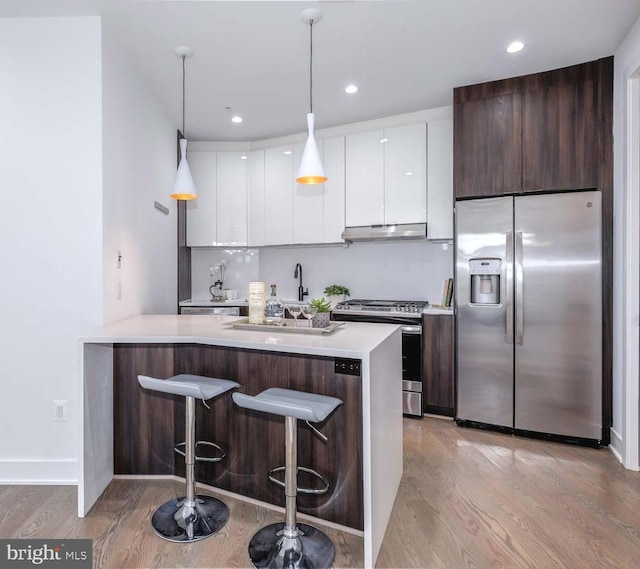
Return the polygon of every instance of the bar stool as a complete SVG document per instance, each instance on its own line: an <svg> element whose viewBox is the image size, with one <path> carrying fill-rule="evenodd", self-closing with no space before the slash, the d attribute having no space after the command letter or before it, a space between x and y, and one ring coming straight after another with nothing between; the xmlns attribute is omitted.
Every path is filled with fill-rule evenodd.
<svg viewBox="0 0 640 569"><path fill-rule="evenodd" d="M296 502L298 492L320 494L327 492L330 484L325 477L310 468L297 467L297 420L304 420L316 435L326 442L327 438L309 422L322 422L343 402L337 398L310 393L278 388L270 388L254 396L238 393L232 395L234 402L241 407L285 417L285 466L272 469L269 473L270 480L285 487L285 521L263 527L252 538L249 545L249 557L255 568L281 568L328 569L332 564L335 557L335 548L329 537L318 529L303 523L297 523L297 513ZM318 489L297 488L297 475L298 469L310 473L318 477L323 483L323 487ZM285 475L284 483L275 478L275 473L284 470Z"/></svg>
<svg viewBox="0 0 640 569"><path fill-rule="evenodd" d="M195 398L201 399L204 405L209 408L205 401L220 395L239 386L235 381L185 374L181 374L164 380L141 375L137 377L142 388L177 395L184 396L186 400L185 427L185 442L177 444L174 450L185 457L185 496L168 501L156 510L151 520L155 533L161 538L174 542L190 542L200 540L217 533L227 523L229 516L228 507L220 500L211 496L196 495L195 478L195 461L218 462L226 456L221 447L215 443L204 441L195 442ZM196 456L196 449L200 444L218 449L222 455L211 458Z"/></svg>

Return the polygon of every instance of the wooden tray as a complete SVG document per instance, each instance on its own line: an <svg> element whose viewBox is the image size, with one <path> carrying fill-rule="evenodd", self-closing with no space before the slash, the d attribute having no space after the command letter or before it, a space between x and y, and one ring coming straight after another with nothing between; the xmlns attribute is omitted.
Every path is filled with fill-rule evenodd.
<svg viewBox="0 0 640 569"><path fill-rule="evenodd" d="M298 321L298 327L295 326L293 319L285 319L282 325L262 324L255 324L249 323L249 318L243 318L238 320L226 323L234 328L241 329L267 331L272 333L276 332L309 334L316 335L330 334L345 324L345 322L330 322L329 326L322 328L308 328L308 321Z"/></svg>

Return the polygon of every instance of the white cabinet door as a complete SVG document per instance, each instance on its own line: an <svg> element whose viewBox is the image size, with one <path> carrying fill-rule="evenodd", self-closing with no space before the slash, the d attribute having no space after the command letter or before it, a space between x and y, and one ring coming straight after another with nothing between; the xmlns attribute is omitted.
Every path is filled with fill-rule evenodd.
<svg viewBox="0 0 640 569"><path fill-rule="evenodd" d="M217 152L217 242L219 246L247 246L247 191L246 160L242 159L243 152Z"/></svg>
<svg viewBox="0 0 640 569"><path fill-rule="evenodd" d="M345 227L345 139L343 136L323 140L324 149L323 158L324 166L328 181L324 184L323 217L323 243L330 243L343 242L341 235Z"/></svg>
<svg viewBox="0 0 640 569"><path fill-rule="evenodd" d="M384 207L385 215L384 224L427 223L427 182L426 171L427 157L426 146L427 140L426 125L424 123L388 128L384 129L384 184L385 192Z"/></svg>
<svg viewBox="0 0 640 569"><path fill-rule="evenodd" d="M196 200L187 201L187 246L215 246L217 238L216 217L216 209L217 205L216 192L216 152L191 152L187 151L188 161L194 180L198 195Z"/></svg>
<svg viewBox="0 0 640 569"><path fill-rule="evenodd" d="M293 183L293 243L297 244L314 243L323 243L323 237L324 200L325 184L297 184L294 178ZM300 163L304 147L304 143L293 145L293 167L296 172ZM323 140L317 140L318 147L322 160L323 146Z"/></svg>
<svg viewBox="0 0 640 569"><path fill-rule="evenodd" d="M346 225L350 227L355 226L364 226L384 223L384 134L382 130L378 130L346 136Z"/></svg>
<svg viewBox="0 0 640 569"><path fill-rule="evenodd" d="M427 209L427 239L453 239L453 118L431 121L427 125L428 139L428 146Z"/></svg>
<svg viewBox="0 0 640 569"><path fill-rule="evenodd" d="M292 198L294 178L292 152L292 146L284 146L265 150L265 245L293 244L292 216L293 210Z"/></svg>
<svg viewBox="0 0 640 569"><path fill-rule="evenodd" d="M248 220L248 245L252 247L257 246L261 246L265 244L265 154L264 150L259 150L246 153L247 159L247 196L248 202L247 206Z"/></svg>

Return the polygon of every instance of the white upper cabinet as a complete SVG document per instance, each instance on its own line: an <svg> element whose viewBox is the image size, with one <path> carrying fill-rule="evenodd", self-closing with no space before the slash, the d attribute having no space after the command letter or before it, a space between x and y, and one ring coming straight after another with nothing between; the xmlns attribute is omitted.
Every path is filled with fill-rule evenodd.
<svg viewBox="0 0 640 569"><path fill-rule="evenodd" d="M384 131L384 224L394 224L427 223L427 129L425 123L383 129Z"/></svg>
<svg viewBox="0 0 640 569"><path fill-rule="evenodd" d="M188 159L198 194L197 199L187 202L187 246L247 246L247 190L246 161L241 159L242 153L233 152L197 151L188 154Z"/></svg>
<svg viewBox="0 0 640 569"><path fill-rule="evenodd" d="M300 143L293 146L293 176L292 180L293 186L293 243L299 244L312 243L322 243L324 239L323 234L324 212L324 184L299 184L294 181L304 148L304 143ZM318 148L322 160L323 146L323 140L317 140Z"/></svg>
<svg viewBox="0 0 640 569"><path fill-rule="evenodd" d="M381 129L346 136L346 226L364 226L384 223L384 133Z"/></svg>
<svg viewBox="0 0 640 569"><path fill-rule="evenodd" d="M187 203L187 246L256 247L274 245L341 243L345 227L427 223L427 239L450 240L453 236L453 119L440 111L434 120L317 140L328 181L321 185L302 185L294 182L304 148L302 143L248 152L219 152L204 150L190 150L188 158L198 192L198 199Z"/></svg>
<svg viewBox="0 0 640 569"><path fill-rule="evenodd" d="M289 145L265 150L265 245L293 244L293 225L292 221L293 209L293 186L294 182L293 159L293 147Z"/></svg>
<svg viewBox="0 0 640 569"><path fill-rule="evenodd" d="M187 246L216 246L217 238L216 216L217 196L217 180L216 175L217 167L216 152L187 152L188 161L194 180L198 195L196 200L187 201Z"/></svg>
<svg viewBox="0 0 640 569"><path fill-rule="evenodd" d="M343 136L317 141L319 149L328 181L324 184L304 185L293 182L293 240L294 244L317 243L339 243L343 241L341 235L345 226L345 139ZM294 159L293 163L295 176L305 144L296 144L293 149Z"/></svg>
<svg viewBox="0 0 640 569"><path fill-rule="evenodd" d="M323 142L323 162L328 181L324 184L323 205L323 243L337 243L342 242L342 233L345 227L345 136L326 139Z"/></svg>
<svg viewBox="0 0 640 569"><path fill-rule="evenodd" d="M424 123L394 127L350 135L346 136L346 226L351 227L390 224L425 223L427 215L426 208L426 127Z"/></svg>
<svg viewBox="0 0 640 569"><path fill-rule="evenodd" d="M427 238L439 240L453 240L453 118L447 118L428 122L428 141L427 214Z"/></svg>
<svg viewBox="0 0 640 569"><path fill-rule="evenodd" d="M217 228L217 246L247 246L247 160L242 158L245 154L241 152L217 152L217 206L216 210Z"/></svg>
<svg viewBox="0 0 640 569"><path fill-rule="evenodd" d="M247 205L248 225L248 245L253 247L265 245L265 150L247 152L247 197L248 201Z"/></svg>

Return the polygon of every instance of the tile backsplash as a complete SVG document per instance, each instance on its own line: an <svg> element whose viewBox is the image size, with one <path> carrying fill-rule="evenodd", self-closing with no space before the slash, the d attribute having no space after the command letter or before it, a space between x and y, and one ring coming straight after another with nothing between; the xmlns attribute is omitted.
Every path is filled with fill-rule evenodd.
<svg viewBox="0 0 640 569"><path fill-rule="evenodd" d="M192 249L192 296L196 299L210 298L208 287L218 278L209 276L209 268L226 258L228 265L224 284L225 288L239 289L241 298L246 298L249 280L259 280L278 285L278 295L285 299L296 299L298 283L294 276L295 264L300 263L303 268L303 285L309 288L309 298L320 297L328 284L342 284L350 289L352 298L366 298L412 300L427 300L435 304L440 304L445 279L453 275L453 249L450 245L445 251L441 244L423 241L357 243L347 246L287 247L268 247L248 250Z"/></svg>

